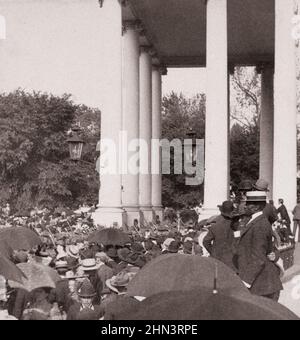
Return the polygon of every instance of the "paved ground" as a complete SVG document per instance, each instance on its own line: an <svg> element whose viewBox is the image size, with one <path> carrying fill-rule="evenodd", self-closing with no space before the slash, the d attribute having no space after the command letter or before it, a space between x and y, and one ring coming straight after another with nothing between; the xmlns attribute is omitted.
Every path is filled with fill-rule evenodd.
<svg viewBox="0 0 300 340"><path fill-rule="evenodd" d="M287 271L283 279L284 285L284 290L281 294L280 300L279 302L288 308L300 317L300 245L297 245L295 253L295 265Z"/></svg>

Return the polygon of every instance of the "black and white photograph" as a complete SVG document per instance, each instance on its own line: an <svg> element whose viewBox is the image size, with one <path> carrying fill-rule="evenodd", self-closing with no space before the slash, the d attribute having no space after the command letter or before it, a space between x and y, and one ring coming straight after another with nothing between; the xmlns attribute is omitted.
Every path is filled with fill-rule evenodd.
<svg viewBox="0 0 300 340"><path fill-rule="evenodd" d="M211 320L300 320L300 0L0 0L0 320L32 320L97 321L98 336L115 335L131 338L137 335L200 335L200 321Z"/></svg>

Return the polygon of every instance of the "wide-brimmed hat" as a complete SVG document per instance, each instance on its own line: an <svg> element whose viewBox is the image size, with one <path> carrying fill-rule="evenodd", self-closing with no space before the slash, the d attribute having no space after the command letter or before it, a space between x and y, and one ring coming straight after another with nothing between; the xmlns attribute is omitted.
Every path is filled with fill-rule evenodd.
<svg viewBox="0 0 300 340"><path fill-rule="evenodd" d="M90 281L86 278L83 282L81 286L80 287L77 292L79 297L84 298L92 298L96 296L96 294L95 290Z"/></svg>
<svg viewBox="0 0 300 340"><path fill-rule="evenodd" d="M157 231L160 232L165 232L169 231L169 229L167 225L160 225L157 227Z"/></svg>
<svg viewBox="0 0 300 340"><path fill-rule="evenodd" d="M246 193L247 202L266 202L267 200L267 193L263 191L251 191Z"/></svg>
<svg viewBox="0 0 300 340"><path fill-rule="evenodd" d="M69 268L68 265L67 261L56 261L55 266L56 270L63 270L68 271Z"/></svg>
<svg viewBox="0 0 300 340"><path fill-rule="evenodd" d="M127 287L128 283L129 285L130 280L132 277L133 276L128 273L123 271L114 276L110 279L106 280L106 284L108 288L115 292L119 293L118 288L122 288Z"/></svg>
<svg viewBox="0 0 300 340"><path fill-rule="evenodd" d="M118 250L118 256L121 261L125 262L134 266L141 267L143 267L146 263L146 261L143 256L137 253L131 251L127 248L123 248L123 249Z"/></svg>
<svg viewBox="0 0 300 340"><path fill-rule="evenodd" d="M255 190L260 191L268 192L269 190L269 183L267 181L263 179L259 179L254 185L255 186L253 186Z"/></svg>
<svg viewBox="0 0 300 340"><path fill-rule="evenodd" d="M93 271L99 269L99 268L101 265L102 264L97 264L96 260L93 258L88 258L90 259L85 259L81 262L81 266L82 268L85 272L88 271Z"/></svg>
<svg viewBox="0 0 300 340"><path fill-rule="evenodd" d="M79 250L78 246L74 245L69 245L68 247L67 245L66 253L71 257L75 258L79 258Z"/></svg>
<svg viewBox="0 0 300 340"><path fill-rule="evenodd" d="M218 209L219 208L222 215L226 217L232 217L234 209L234 205L232 201L225 201L221 204L223 205L218 205Z"/></svg>
<svg viewBox="0 0 300 340"><path fill-rule="evenodd" d="M176 241L172 241L169 246L168 248L168 252L173 253L178 253L178 252L180 248L180 242Z"/></svg>
<svg viewBox="0 0 300 340"><path fill-rule="evenodd" d="M137 242L133 243L131 246L131 250L136 253L138 254L142 254L146 251L145 250L142 244Z"/></svg>

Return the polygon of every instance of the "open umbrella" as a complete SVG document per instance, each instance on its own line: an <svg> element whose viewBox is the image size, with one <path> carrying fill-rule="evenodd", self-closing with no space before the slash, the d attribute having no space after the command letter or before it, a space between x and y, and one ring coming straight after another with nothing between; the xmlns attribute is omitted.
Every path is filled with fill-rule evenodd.
<svg viewBox="0 0 300 340"><path fill-rule="evenodd" d="M215 283L217 288L231 291L240 291L250 294L238 276L228 267L219 261L211 258L206 258L199 256L175 254L169 254L160 256L148 263L145 267L141 269L128 285L128 294L132 296L139 296L148 297L163 292L183 290L182 291L197 289L203 287L214 289Z"/></svg>
<svg viewBox="0 0 300 340"><path fill-rule="evenodd" d="M0 275L4 277L5 279L14 281L21 282L24 277L24 275L22 271L12 262L5 257L0 254Z"/></svg>
<svg viewBox="0 0 300 340"><path fill-rule="evenodd" d="M12 227L0 230L0 240L5 241L12 249L17 250L29 250L36 246L41 244L42 242L39 236L33 231L28 228L24 227Z"/></svg>
<svg viewBox="0 0 300 340"><path fill-rule="evenodd" d="M105 229L92 233L90 237L89 238L89 242L94 243L102 244L104 245L123 246L128 243L130 243L130 239L128 235L122 231L118 229L110 228L106 229Z"/></svg>
<svg viewBox="0 0 300 340"><path fill-rule="evenodd" d="M271 300L249 294L237 293L229 296L226 292L220 291L214 294L212 289L203 288L198 290L184 292L180 291L167 292L158 294L147 299L125 313L121 313L116 316L116 320L299 320L297 316L283 306Z"/></svg>
<svg viewBox="0 0 300 340"><path fill-rule="evenodd" d="M13 249L8 245L6 241L2 240L0 240L0 254L9 259L12 257L13 253Z"/></svg>
<svg viewBox="0 0 300 340"><path fill-rule="evenodd" d="M39 288L56 288L56 283L61 280L61 279L57 272L53 269L47 266L38 263L33 262L21 263L16 266L27 276L22 279L21 283L11 282L9 280L9 285L13 288L21 288L27 290L29 292Z"/></svg>

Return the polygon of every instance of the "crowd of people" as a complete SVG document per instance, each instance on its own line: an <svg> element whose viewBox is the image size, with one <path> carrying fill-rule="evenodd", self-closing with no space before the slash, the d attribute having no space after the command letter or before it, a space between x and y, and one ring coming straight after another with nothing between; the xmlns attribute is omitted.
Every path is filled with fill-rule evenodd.
<svg viewBox="0 0 300 340"><path fill-rule="evenodd" d="M75 213L67 209L58 209L54 211L33 209L27 216L18 216L12 215L8 204L2 209L0 217L0 229L19 227L28 228L38 235L41 242L30 249L14 249L10 254L10 260L19 266L23 264L41 264L55 270L60 277L56 282L55 287L42 287L29 291L21 286L17 288L4 278L0 279L0 319L41 320L100 320L113 320L121 310L141 301L144 297L137 296L133 297L127 296L126 291L128 284L147 263L164 254L184 254L192 256L212 257L224 263L236 273L252 294L266 297L277 301L283 288L280 278L284 270L280 256L280 247L293 245L294 237L291 231L289 217L282 199L277 210L267 199L268 184L263 180L258 180L255 185L246 180L241 184L238 195L232 200L224 202L219 206L220 214L203 220L195 210L187 209L178 213L172 209L166 209L162 220L158 215L154 223L140 225L137 219L132 226L120 230L117 225L111 226L122 235L127 237L123 242L112 239L98 242L97 235L105 229L100 226L95 226L92 219L93 209L80 210Z"/></svg>

